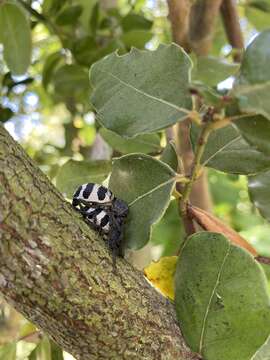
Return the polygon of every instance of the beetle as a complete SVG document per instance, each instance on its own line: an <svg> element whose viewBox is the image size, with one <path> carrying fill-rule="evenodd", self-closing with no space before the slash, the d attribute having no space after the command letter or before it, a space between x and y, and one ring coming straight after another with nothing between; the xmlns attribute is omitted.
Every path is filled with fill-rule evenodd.
<svg viewBox="0 0 270 360"><path fill-rule="evenodd" d="M85 220L89 225L92 228L100 233L107 244L113 255L114 264L117 255L122 256L122 245L124 229L124 223L128 214L129 209L127 204L123 200L116 198L112 192L107 188L101 185L93 183L87 183L78 187L73 196L72 204L74 208L82 214Z"/></svg>

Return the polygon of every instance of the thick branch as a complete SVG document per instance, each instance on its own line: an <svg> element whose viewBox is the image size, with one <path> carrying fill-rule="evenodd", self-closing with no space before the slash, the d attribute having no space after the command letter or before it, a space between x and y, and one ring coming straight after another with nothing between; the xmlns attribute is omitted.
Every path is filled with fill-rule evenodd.
<svg viewBox="0 0 270 360"><path fill-rule="evenodd" d="M225 30L229 41L232 47L237 50L234 55L234 61L241 62L242 51L244 48L244 41L243 36L240 25L239 18L236 5L236 1L232 0L224 0L221 7L221 12Z"/></svg>
<svg viewBox="0 0 270 360"><path fill-rule="evenodd" d="M135 270L123 258L117 261L117 274L113 273L112 259L103 242L84 222L53 186L48 179L33 163L18 144L0 126L0 291L8 301L31 321L51 336L54 340L78 359L194 359L195 357L186 349L177 324L172 305L148 284L141 273Z"/></svg>
<svg viewBox="0 0 270 360"><path fill-rule="evenodd" d="M208 54L211 48L214 29L215 23L218 16L222 0L197 0L191 8L190 21L189 38L192 50L198 55L204 56Z"/></svg>

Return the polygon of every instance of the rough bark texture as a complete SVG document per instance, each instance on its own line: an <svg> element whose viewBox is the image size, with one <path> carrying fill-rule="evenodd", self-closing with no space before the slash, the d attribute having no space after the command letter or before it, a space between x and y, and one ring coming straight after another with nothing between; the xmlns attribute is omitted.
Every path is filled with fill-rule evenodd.
<svg viewBox="0 0 270 360"><path fill-rule="evenodd" d="M37 168L19 145L0 126L0 291L6 300L40 328L46 332L59 344L78 359L196 359L185 346L176 321L173 306L147 283L142 274L134 269L123 259L117 260L117 274L113 272L111 257L102 240L90 229L50 182L46 176Z"/></svg>

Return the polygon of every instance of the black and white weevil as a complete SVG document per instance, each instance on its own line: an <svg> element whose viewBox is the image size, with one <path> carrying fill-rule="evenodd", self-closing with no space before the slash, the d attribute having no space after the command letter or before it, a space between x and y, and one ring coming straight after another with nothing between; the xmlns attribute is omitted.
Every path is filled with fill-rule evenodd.
<svg viewBox="0 0 270 360"><path fill-rule="evenodd" d="M128 205L122 200L115 197L111 191L104 186L92 183L80 185L74 194L72 204L75 209L81 213L87 222L92 228L100 233L107 242L109 248L112 252L114 261L115 263L116 255L121 256L121 248L123 237L123 230L124 222L128 214Z"/></svg>

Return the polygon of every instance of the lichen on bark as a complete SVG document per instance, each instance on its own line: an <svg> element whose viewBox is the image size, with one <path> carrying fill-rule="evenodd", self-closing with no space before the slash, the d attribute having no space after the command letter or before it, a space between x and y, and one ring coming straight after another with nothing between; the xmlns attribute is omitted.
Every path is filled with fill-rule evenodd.
<svg viewBox="0 0 270 360"><path fill-rule="evenodd" d="M46 177L7 132L0 125L0 291L8 302L49 335L62 347L79 359L195 359L196 355L191 353L184 344L175 316L173 306L147 283L141 272L137 271L123 259L117 260L117 273L113 273L112 258L104 243L84 222Z"/></svg>

